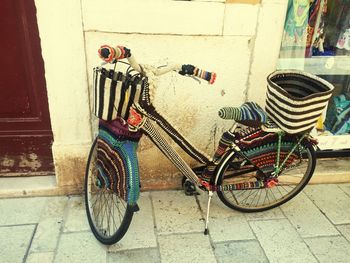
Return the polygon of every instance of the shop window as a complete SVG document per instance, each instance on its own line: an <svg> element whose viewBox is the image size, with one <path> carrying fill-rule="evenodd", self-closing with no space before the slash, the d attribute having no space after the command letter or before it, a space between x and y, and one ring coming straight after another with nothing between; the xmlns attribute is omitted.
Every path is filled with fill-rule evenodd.
<svg viewBox="0 0 350 263"><path fill-rule="evenodd" d="M317 75L331 82L335 87L334 93L327 108L317 124L317 128L314 132L319 136L345 136L350 134L350 0L289 0L287 10L277 69L297 69L306 71ZM350 135L345 146L343 137L341 141L343 145L334 147L341 148L350 148Z"/></svg>

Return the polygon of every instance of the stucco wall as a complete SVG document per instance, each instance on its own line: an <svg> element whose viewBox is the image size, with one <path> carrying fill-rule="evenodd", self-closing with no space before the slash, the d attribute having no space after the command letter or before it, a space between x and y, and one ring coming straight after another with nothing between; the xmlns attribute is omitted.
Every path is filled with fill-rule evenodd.
<svg viewBox="0 0 350 263"><path fill-rule="evenodd" d="M53 150L58 184L63 187L79 185L83 177L87 152L92 139L90 107L89 103L92 68L100 62L96 51L101 44L122 45L129 47L139 63L157 65L174 62L179 63L190 63L211 71L215 71L218 75L215 85L200 84L189 78L184 78L174 73L161 78L154 102L160 112L200 149L212 155L222 131L230 127L231 122L220 120L217 116L218 109L223 106L238 105L250 98L263 103L265 90L265 79L267 74L274 70L279 48L287 0L263 0L261 4L229 4L224 1L180 1L162 0L136 1L106 0L102 2L95 0L66 0L60 1L36 0L38 22L45 68L51 119L54 136ZM144 188L171 188L179 186L180 178L176 170L147 139L143 137L139 150L142 181Z"/></svg>

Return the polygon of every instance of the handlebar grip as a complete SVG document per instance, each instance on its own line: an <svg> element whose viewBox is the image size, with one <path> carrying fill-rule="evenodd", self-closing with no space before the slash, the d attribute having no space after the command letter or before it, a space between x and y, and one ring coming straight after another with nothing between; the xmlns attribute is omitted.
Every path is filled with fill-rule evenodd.
<svg viewBox="0 0 350 263"><path fill-rule="evenodd" d="M188 64L184 65L182 65L181 69L179 72L179 74L184 75L188 75L198 77L203 79L209 82L209 84L213 84L215 82L216 78L216 73L214 72L210 72L202 70L192 65Z"/></svg>
<svg viewBox="0 0 350 263"><path fill-rule="evenodd" d="M101 59L108 63L114 63L116 59L117 60L121 59L128 58L131 56L131 52L130 49L127 48L122 46L118 46L115 48L112 47L108 45L103 45L99 48L98 53Z"/></svg>

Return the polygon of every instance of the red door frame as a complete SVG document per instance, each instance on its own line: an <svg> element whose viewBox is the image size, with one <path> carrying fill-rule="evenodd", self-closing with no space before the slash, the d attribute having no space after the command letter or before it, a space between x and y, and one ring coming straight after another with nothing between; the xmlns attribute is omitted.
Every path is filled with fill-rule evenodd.
<svg viewBox="0 0 350 263"><path fill-rule="evenodd" d="M53 140L48 103L43 59L41 53L40 40L36 17L36 10L34 0L0 0L0 33L2 37L0 48L2 52L0 64L0 166L0 175L42 175L53 172L54 168L51 148Z"/></svg>

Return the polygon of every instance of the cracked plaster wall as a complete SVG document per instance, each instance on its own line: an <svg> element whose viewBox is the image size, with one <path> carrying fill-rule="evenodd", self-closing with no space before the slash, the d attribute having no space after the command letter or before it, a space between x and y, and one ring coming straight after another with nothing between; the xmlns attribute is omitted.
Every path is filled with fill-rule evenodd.
<svg viewBox="0 0 350 263"><path fill-rule="evenodd" d="M221 106L237 106L247 100L253 100L263 103L266 83L265 79L267 74L274 70L279 48L287 0L264 0L259 4L229 4L219 0L211 1L173 1L169 0L135 1L107 0L102 3L96 0L64 0L59 2L43 0L36 0L38 15L38 22L45 66L50 112L54 136L53 152L55 161L56 173L59 185L73 184L78 185L84 174L83 169L91 139L90 110L89 106L92 72L92 68L100 63L97 53L98 46L105 44L129 46L139 63L155 65L162 65L168 63L190 63L207 70L216 72L218 76L215 85L199 84L192 79L182 77L174 73L159 79L159 85L154 102L159 111L187 137L196 147L212 155L222 132L230 127L231 122L218 119L217 112ZM142 181L144 188L173 188L179 186L180 178L172 164L144 137L140 143L140 161ZM71 165L77 161L77 170Z"/></svg>

